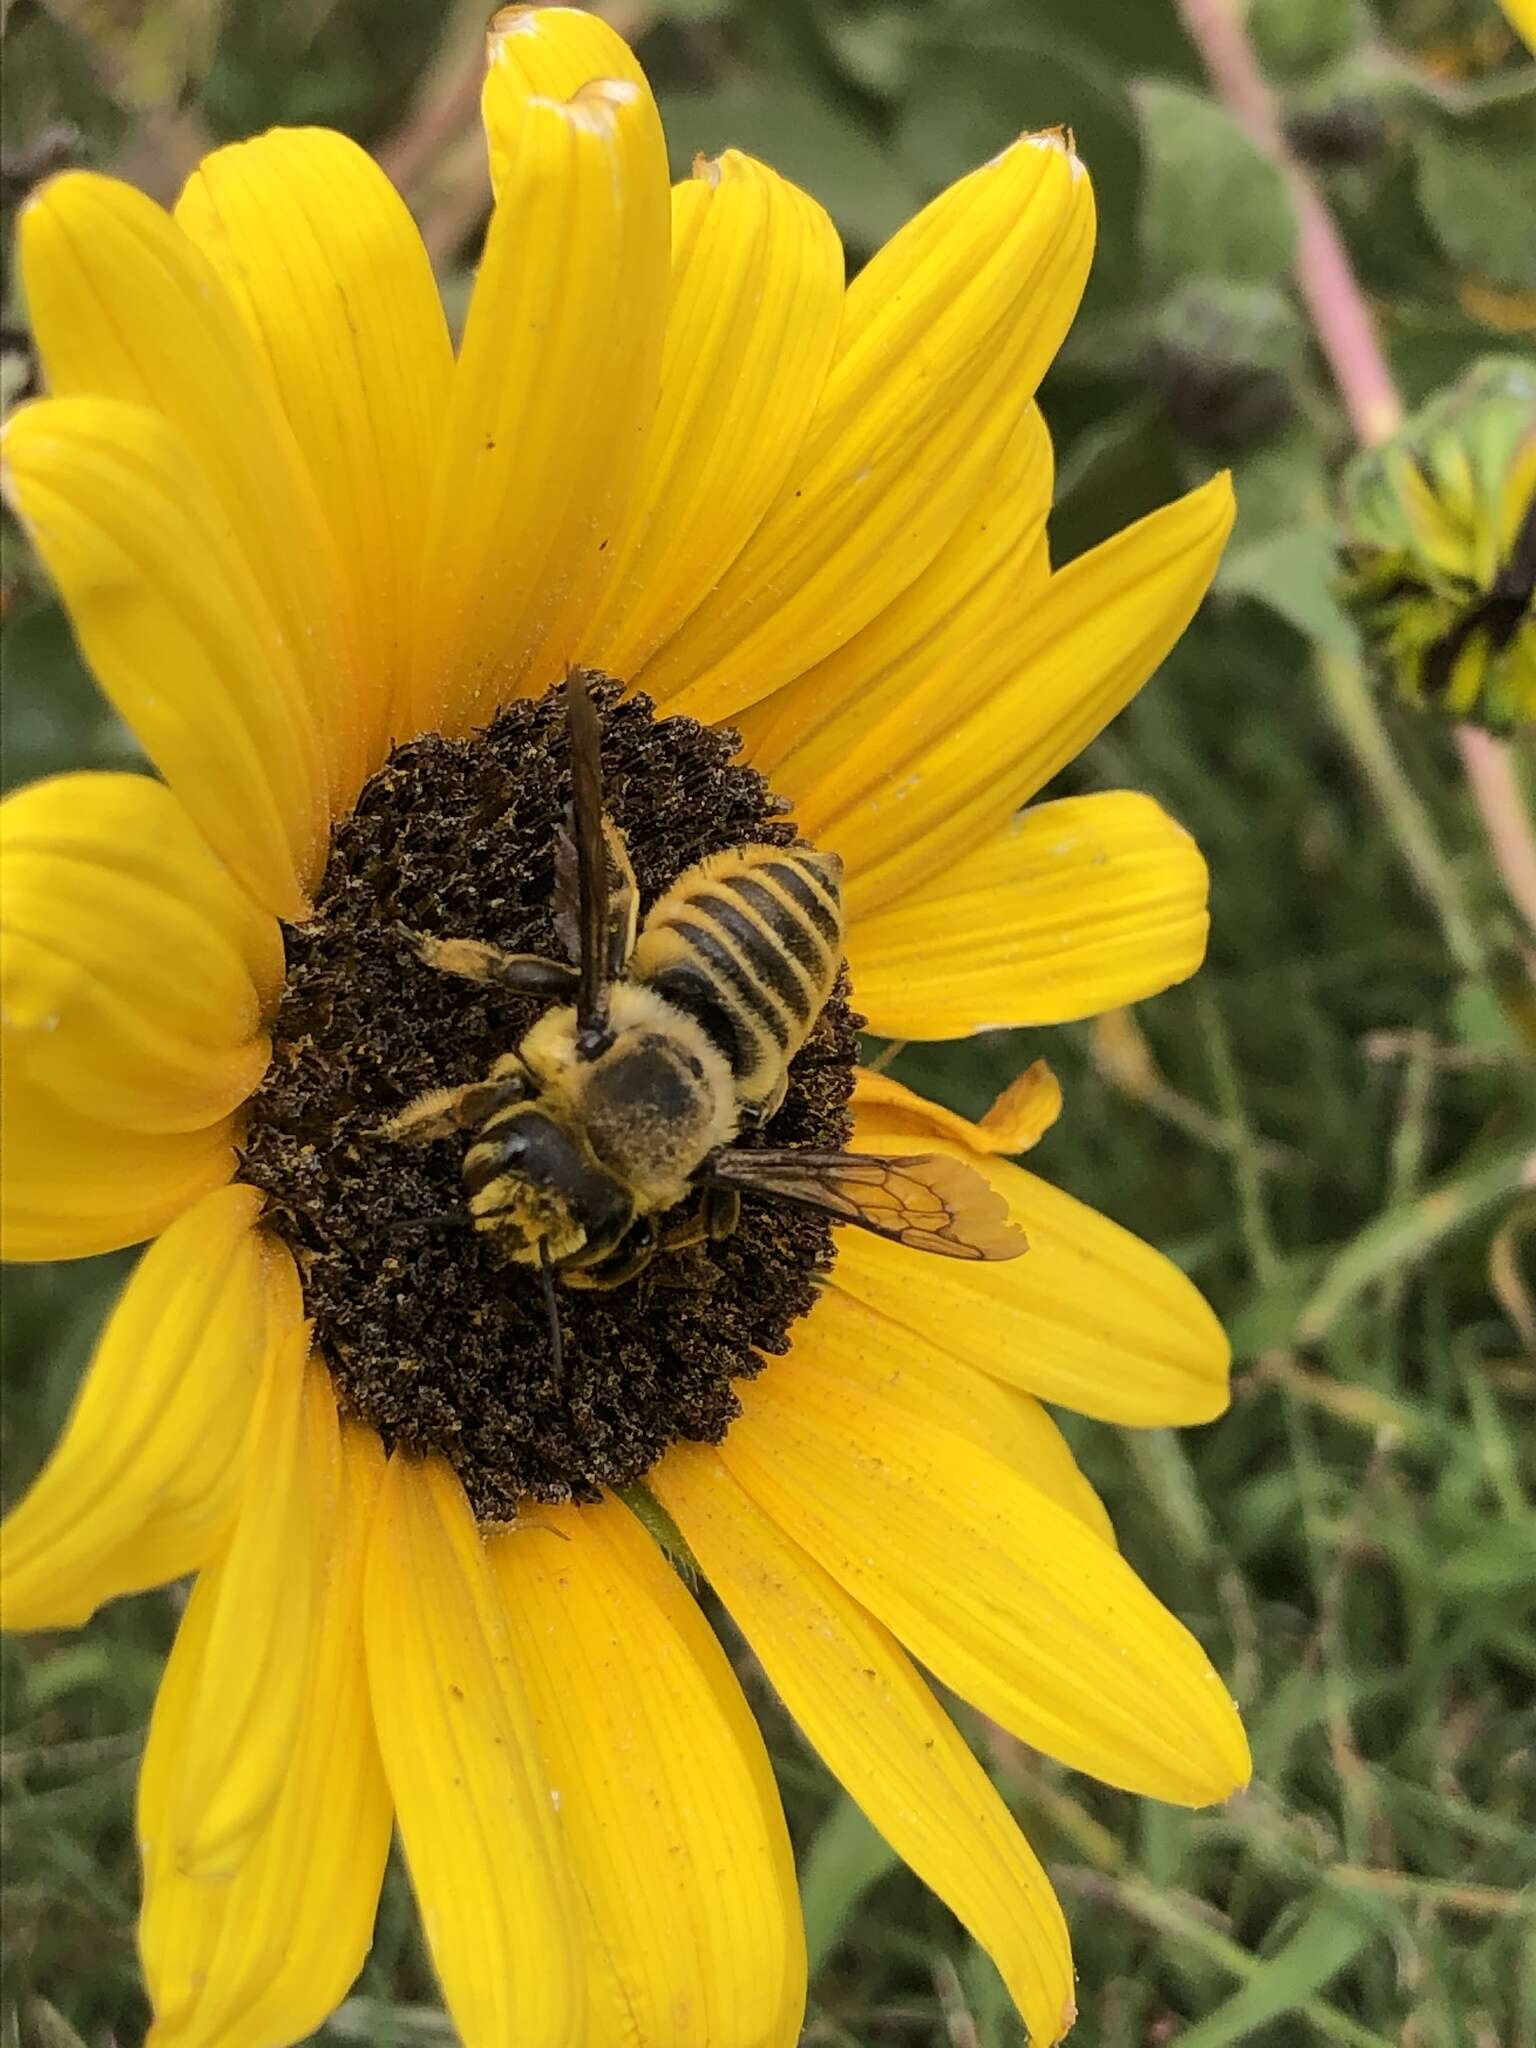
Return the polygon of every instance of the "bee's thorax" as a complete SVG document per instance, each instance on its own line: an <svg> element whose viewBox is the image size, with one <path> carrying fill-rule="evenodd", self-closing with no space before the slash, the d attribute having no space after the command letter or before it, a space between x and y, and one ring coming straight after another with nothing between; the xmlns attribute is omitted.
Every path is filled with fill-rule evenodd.
<svg viewBox="0 0 1536 2048"><path fill-rule="evenodd" d="M550 1012L531 1031L519 1051L553 1103L560 1103L585 1137L595 1155L634 1195L638 1215L657 1213L686 1199L691 1178L710 1152L736 1136L738 1116L729 1067L700 1026L643 985L626 981L614 985L609 998L610 1045L594 1059L582 1059L577 1050L577 1019L573 1007Z"/></svg>

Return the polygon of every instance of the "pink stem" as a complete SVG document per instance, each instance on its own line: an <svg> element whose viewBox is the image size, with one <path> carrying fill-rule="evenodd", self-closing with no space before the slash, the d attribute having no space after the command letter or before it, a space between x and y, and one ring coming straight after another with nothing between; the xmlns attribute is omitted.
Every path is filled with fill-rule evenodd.
<svg viewBox="0 0 1536 2048"><path fill-rule="evenodd" d="M462 49L453 53L402 127L380 144L375 155L391 181L403 192L409 191L477 117L485 65L483 29L477 21L472 35L465 38Z"/></svg>
<svg viewBox="0 0 1536 2048"><path fill-rule="evenodd" d="M1403 419L1403 403L1349 255L1319 189L1288 147L1275 100L1259 69L1235 0L1174 0L1223 104L1282 173L1291 191L1299 228L1294 275L1359 443L1372 448L1394 433ZM1480 811L1492 856L1513 902L1536 934L1536 833L1507 746L1476 727L1461 725L1456 739L1471 792Z"/></svg>
<svg viewBox="0 0 1536 2048"><path fill-rule="evenodd" d="M1466 776L1482 815L1495 861L1510 895L1532 931L1536 935L1536 840L1531 831L1528 810L1510 748L1481 728L1464 723L1457 728L1456 739Z"/></svg>
<svg viewBox="0 0 1536 2048"><path fill-rule="evenodd" d="M1403 416L1403 405L1345 246L1315 183L1289 150L1274 97L1262 76L1234 0L1176 0L1180 13L1224 105L1287 179L1298 219L1297 282L1360 443L1372 447L1395 431Z"/></svg>

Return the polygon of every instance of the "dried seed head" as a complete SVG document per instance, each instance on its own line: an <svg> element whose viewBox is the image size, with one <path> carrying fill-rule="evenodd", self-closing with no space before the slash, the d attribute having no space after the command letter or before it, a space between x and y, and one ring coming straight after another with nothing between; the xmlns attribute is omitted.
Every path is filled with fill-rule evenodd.
<svg viewBox="0 0 1536 2048"><path fill-rule="evenodd" d="M429 736L396 750L337 829L311 922L286 932L288 971L269 1074L251 1105L240 1176L268 1194L267 1222L296 1252L318 1343L346 1408L377 1428L388 1444L449 1458L484 1523L510 1520L520 1500L586 1500L640 1478L675 1440L719 1441L738 1409L731 1381L754 1374L811 1305L834 1253L831 1233L820 1219L749 1199L738 1232L724 1243L660 1256L638 1279L610 1293L560 1291L565 1360L556 1374L537 1272L500 1263L492 1243L468 1229L419 1221L464 1216L459 1142L412 1148L380 1139L376 1127L424 1090L477 1078L521 1039L544 1006L435 972L419 960L406 932L477 938L512 951L561 952L551 919L554 847L570 796L562 697L511 705L485 732L463 741ZM735 737L682 718L657 718L648 699L598 690L606 805L626 835L645 909L687 868L709 853L750 842L790 843L783 804L755 771L734 764ZM793 1067L788 1099L759 1142L832 1148L847 1143L857 1023L838 992Z"/></svg>

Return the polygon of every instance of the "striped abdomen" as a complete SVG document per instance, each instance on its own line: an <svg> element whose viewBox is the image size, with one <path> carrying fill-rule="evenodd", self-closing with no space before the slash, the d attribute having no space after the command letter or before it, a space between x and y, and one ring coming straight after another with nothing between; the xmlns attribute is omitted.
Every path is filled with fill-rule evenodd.
<svg viewBox="0 0 1536 2048"><path fill-rule="evenodd" d="M840 858L808 848L749 846L712 856L686 872L648 912L627 972L697 1020L727 1059L742 1109L770 1116L782 1099L789 1062L804 1041L831 993L843 952Z"/></svg>

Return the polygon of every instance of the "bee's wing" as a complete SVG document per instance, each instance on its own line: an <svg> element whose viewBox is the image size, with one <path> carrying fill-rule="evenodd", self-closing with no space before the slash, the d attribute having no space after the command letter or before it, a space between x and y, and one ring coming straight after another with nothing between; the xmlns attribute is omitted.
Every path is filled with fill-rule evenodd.
<svg viewBox="0 0 1536 2048"><path fill-rule="evenodd" d="M606 848L608 905L605 959L608 979L615 979L623 972L635 947L639 919L638 889L622 830L604 813L601 824ZM572 810L555 843L554 925L568 959L579 965L583 952L578 859Z"/></svg>
<svg viewBox="0 0 1536 2048"><path fill-rule="evenodd" d="M556 919L567 945L574 934L573 956L581 973L577 999L578 1025L583 1033L602 1034L607 1024L607 985L622 969L633 946L638 910L634 878L623 836L603 812L599 728L584 670L572 669L566 677L567 711L573 790L572 806L574 862L557 847L556 872Z"/></svg>
<svg viewBox="0 0 1536 2048"><path fill-rule="evenodd" d="M914 1249L966 1260L1006 1260L1026 1250L1024 1234L1009 1222L1004 1202L975 1170L945 1155L883 1156L803 1149L766 1150L732 1149L716 1154L707 1168L712 1181L818 1210Z"/></svg>

